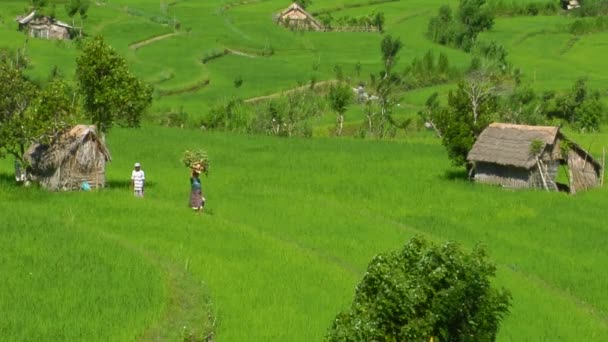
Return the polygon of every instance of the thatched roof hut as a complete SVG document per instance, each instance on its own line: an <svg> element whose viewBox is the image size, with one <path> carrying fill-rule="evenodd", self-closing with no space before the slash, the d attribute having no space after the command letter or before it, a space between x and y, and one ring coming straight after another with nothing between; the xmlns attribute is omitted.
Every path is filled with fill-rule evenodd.
<svg viewBox="0 0 608 342"><path fill-rule="evenodd" d="M64 40L71 39L73 30L73 27L66 23L60 21L48 16L37 16L35 11L33 11L28 14L17 18L16 21L18 22L20 31L26 31L30 36L35 38L56 39Z"/></svg>
<svg viewBox="0 0 608 342"><path fill-rule="evenodd" d="M324 29L324 27L322 23L313 17L310 13L305 10L297 3L293 3L286 9L278 14L276 17L277 22L288 27L299 29L320 31Z"/></svg>
<svg viewBox="0 0 608 342"><path fill-rule="evenodd" d="M603 166L581 147L566 138L560 131L559 127L547 126L532 126L497 123L492 123L482 132L468 155L467 160L474 164L474 180L483 183L495 184L515 188L543 188L547 190L556 191L561 188L568 188L571 193L598 186L602 180ZM567 166L569 185L562 185L557 183L557 177L560 165Z"/></svg>
<svg viewBox="0 0 608 342"><path fill-rule="evenodd" d="M96 132L95 126L77 125L59 137L56 142L51 145L34 144L27 150L26 159L30 164L29 171L32 180L39 182L42 186L51 190L78 190L83 182L88 182L92 188L100 188L105 186L105 163L111 160L109 151Z"/></svg>

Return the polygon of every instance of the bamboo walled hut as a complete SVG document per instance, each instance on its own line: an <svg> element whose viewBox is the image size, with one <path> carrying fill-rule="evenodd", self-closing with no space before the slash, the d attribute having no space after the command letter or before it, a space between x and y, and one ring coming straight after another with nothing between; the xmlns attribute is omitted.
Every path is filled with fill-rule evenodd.
<svg viewBox="0 0 608 342"><path fill-rule="evenodd" d="M562 188L567 188L571 193L599 186L602 181L603 166L581 147L566 138L560 131L559 127L547 126L532 126L498 123L492 123L482 132L468 155L467 160L473 164L474 170L474 180L481 183L494 184L514 188L543 188L549 191L557 191ZM562 185L557 183L558 167L563 165L567 167L569 185Z"/></svg>
<svg viewBox="0 0 608 342"><path fill-rule="evenodd" d="M30 163L29 173L32 180L38 182L44 187L51 190L78 190L83 182L88 182L91 188L100 188L105 186L105 165L111 158L109 151L96 132L95 126L77 125L62 135L52 145L35 144L30 147L26 154L26 160Z"/></svg>
<svg viewBox="0 0 608 342"><path fill-rule="evenodd" d="M305 11L299 4L294 3L286 9L278 14L275 19L278 23L287 27L303 30L309 30L320 31L324 30L323 24L312 16L309 12Z"/></svg>
<svg viewBox="0 0 608 342"><path fill-rule="evenodd" d="M73 27L66 23L59 21L54 18L47 16L37 16L35 11L33 11L28 14L16 19L19 25L19 30L26 32L32 37L37 38L66 40L72 38Z"/></svg>

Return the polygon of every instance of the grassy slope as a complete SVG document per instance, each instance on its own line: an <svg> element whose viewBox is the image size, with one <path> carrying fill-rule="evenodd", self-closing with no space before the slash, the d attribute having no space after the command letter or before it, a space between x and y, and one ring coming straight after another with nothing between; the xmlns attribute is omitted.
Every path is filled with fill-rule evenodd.
<svg viewBox="0 0 608 342"><path fill-rule="evenodd" d="M604 189L572 196L540 192L511 192L454 179L442 149L434 140L420 139L397 142L371 142L345 139L289 140L150 128L139 130L114 130L108 138L115 157L107 172L113 189L91 194L41 194L40 203L56 212L69 211L77 230L93 234L113 236L187 269L210 292L219 321L218 336L222 341L263 340L313 341L321 338L336 312L348 305L354 287L363 274L368 261L377 252L399 248L413 234L422 233L440 242L451 238L469 247L478 242L486 244L499 267L497 284L509 287L514 293L514 307L499 337L502 341L543 340L600 340L608 335L608 303L604 294L608 281L599 271L606 262L606 229L601 220L605 193ZM198 217L185 208L188 194L187 172L179 162L180 151L193 146L204 146L214 158L211 176L203 180L211 213ZM134 159L143 162L150 183L145 200L137 201L123 185ZM11 201L29 203L37 191L12 191ZM23 218L24 226L31 222L28 206L20 205L10 211ZM149 320L159 308L151 304L133 311ZM149 274L132 276L141 283L153 281ZM126 332L122 325L113 328L110 337ZM49 229L61 229L60 223L50 223ZM100 302L89 302L90 307L98 309ZM9 172L8 164L3 162L2 172ZM22 295L26 296L34 289L24 288ZM95 292L82 295L86 302Z"/></svg>

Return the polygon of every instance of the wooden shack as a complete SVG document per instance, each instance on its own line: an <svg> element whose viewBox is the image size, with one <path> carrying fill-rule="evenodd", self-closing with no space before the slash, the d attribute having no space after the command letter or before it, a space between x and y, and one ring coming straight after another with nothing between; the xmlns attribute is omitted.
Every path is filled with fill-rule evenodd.
<svg viewBox="0 0 608 342"><path fill-rule="evenodd" d="M34 144L28 150L25 157L29 164L28 173L31 180L39 183L44 187L51 190L76 190L80 188L83 182L87 182L91 188L100 188L105 186L105 164L112 159L109 152L101 138L96 133L95 126L77 125L64 133L53 143L49 145L41 144Z"/></svg>
<svg viewBox="0 0 608 342"><path fill-rule="evenodd" d="M294 29L303 30L309 30L320 31L324 30L323 24L306 11L297 3L292 3L288 8L281 12L276 16L276 21L280 24Z"/></svg>
<svg viewBox="0 0 608 342"><path fill-rule="evenodd" d="M66 23L59 21L54 18L47 16L38 16L34 10L28 14L16 19L19 25L19 30L25 32L32 37L36 38L53 39L66 40L72 38L73 27Z"/></svg>
<svg viewBox="0 0 608 342"><path fill-rule="evenodd" d="M468 155L467 160L473 164L474 180L481 183L494 184L512 188L541 188L550 191L557 191L561 189L567 189L571 193L599 186L602 180L603 166L581 147L566 138L560 131L559 127L547 126L532 126L498 123L492 123L482 132ZM558 184L557 179L560 166L566 167L568 184Z"/></svg>

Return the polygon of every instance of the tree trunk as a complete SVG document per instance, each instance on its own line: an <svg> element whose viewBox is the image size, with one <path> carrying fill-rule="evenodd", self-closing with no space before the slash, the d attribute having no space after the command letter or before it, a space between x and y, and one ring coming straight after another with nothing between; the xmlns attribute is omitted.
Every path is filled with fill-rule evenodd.
<svg viewBox="0 0 608 342"><path fill-rule="evenodd" d="M342 114L340 114L338 120L338 126L337 135L340 136L342 135L344 120L344 115Z"/></svg>

